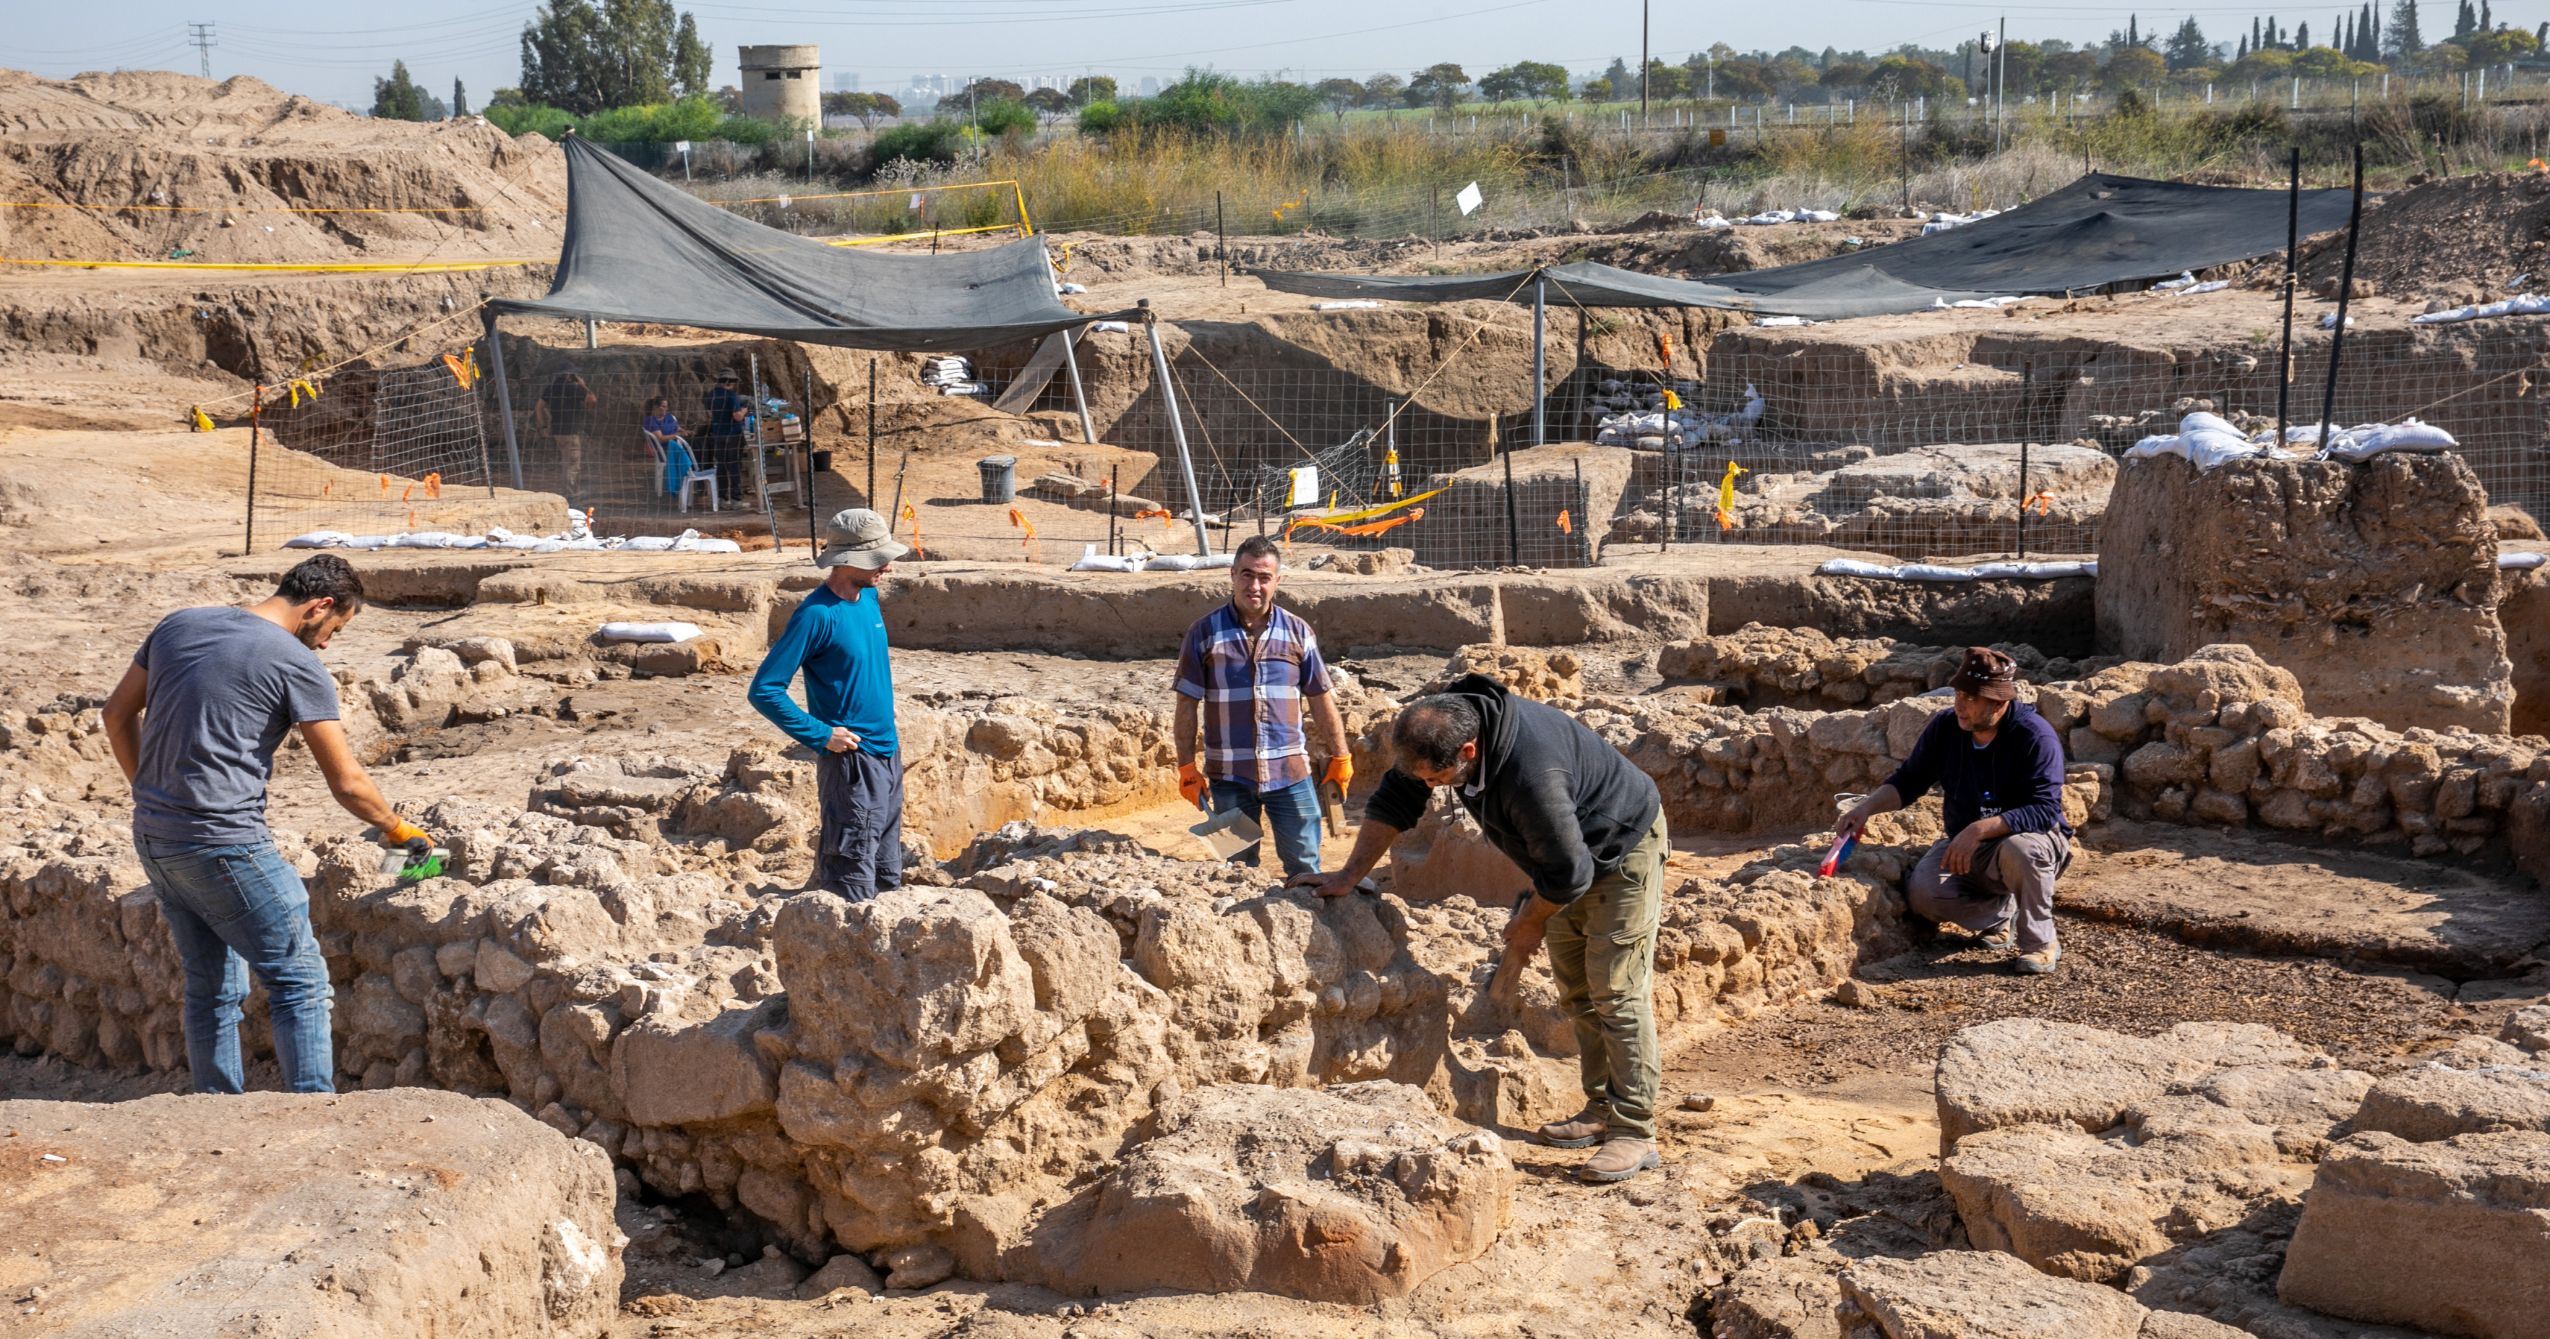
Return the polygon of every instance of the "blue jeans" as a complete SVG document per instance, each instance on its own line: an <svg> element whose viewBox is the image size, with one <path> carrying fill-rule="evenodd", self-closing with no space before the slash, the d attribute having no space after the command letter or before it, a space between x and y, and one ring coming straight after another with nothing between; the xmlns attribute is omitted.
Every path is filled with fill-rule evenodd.
<svg viewBox="0 0 2550 1339"><path fill-rule="evenodd" d="M1273 834L1279 859L1287 876L1320 870L1321 820L1315 785L1311 778L1262 794L1253 784L1216 778L1210 782L1210 800L1216 814L1238 808ZM1254 866L1260 858L1260 845L1252 844L1233 858L1233 863Z"/></svg>
<svg viewBox="0 0 2550 1339"><path fill-rule="evenodd" d="M194 1092L239 1094L245 1086L238 1030L251 972L267 991L277 1059L286 1091L332 1093L331 983L311 926L307 888L270 843L208 847L136 836L136 847L160 902L184 967L183 1028Z"/></svg>

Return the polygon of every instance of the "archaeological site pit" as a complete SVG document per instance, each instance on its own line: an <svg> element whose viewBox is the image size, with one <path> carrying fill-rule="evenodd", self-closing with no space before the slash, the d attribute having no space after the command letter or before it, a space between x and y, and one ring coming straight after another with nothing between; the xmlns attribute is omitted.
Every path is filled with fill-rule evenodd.
<svg viewBox="0 0 2550 1339"><path fill-rule="evenodd" d="M2305 186L2177 184L2069 167L1989 219L1891 197L1845 217L1728 225L1709 210L1428 232L973 229L827 248L813 223L592 141L359 117L240 78L0 75L0 175L13 199L171 204L172 213L0 210L8 256L303 264L302 271L28 267L0 292L0 1165L0 1334L400 1336L1702 1336L1706 1339L2387 1339L2550 1335L2550 336L2510 295L2550 262L2550 173L2458 174L2353 195L2325 163ZM1208 849L1180 787L1174 693L1187 629L1232 599L1232 550L1260 534L1282 546L1281 605L1316 630L1355 776L1325 868L1346 859L1408 704L1476 673L1579 722L1654 784L1670 836L1651 948L1661 1167L1606 1186L1533 1132L1582 1106L1577 1033L1546 954L1490 990L1524 873L1444 790L1356 894L1326 899ZM294 736L279 750L268 815L328 969L335 1094L284 1092L264 985L245 1004L246 1095L192 1092L180 950L135 845L108 701L146 635L173 610L256 603L313 553L351 562L367 605L320 653L361 766L446 859L402 878ZM2056 969L1911 911L1906 884L1949 828L1937 795L1884 815L1827 871L1843 816L1904 764L1976 645L1998 649L2062 749ZM818 762L746 700L753 673L818 587L827 518L871 508L907 550L880 586L903 789L903 885L855 902L817 888ZM644 427L660 396L703 450L672 452Z"/></svg>

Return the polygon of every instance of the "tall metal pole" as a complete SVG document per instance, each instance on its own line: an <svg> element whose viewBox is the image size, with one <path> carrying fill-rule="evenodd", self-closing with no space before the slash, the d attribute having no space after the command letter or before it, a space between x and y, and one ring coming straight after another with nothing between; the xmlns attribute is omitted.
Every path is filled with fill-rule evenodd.
<svg viewBox="0 0 2550 1339"><path fill-rule="evenodd" d="M2300 149L2296 147L2290 151L2290 171L2288 213L2288 242L2283 283L2283 308L2281 350L2278 372L2277 447L2282 448L2289 423L2289 400L2294 367L2292 350L2293 318L2298 270L2298 206L2300 182Z"/></svg>
<svg viewBox="0 0 2550 1339"><path fill-rule="evenodd" d="M2005 16L2000 19L1995 51L1994 104L1995 142L1996 151L2002 147L2006 114L2006 74L2007 24Z"/></svg>
<svg viewBox="0 0 2550 1339"><path fill-rule="evenodd" d="M1150 310L1148 298L1138 302L1148 337L1156 375L1177 450L1184 483L1190 501L1192 521L1201 556L1210 556L1212 551L1197 481L1170 370L1157 329L1157 316Z"/></svg>
<svg viewBox="0 0 2550 1339"><path fill-rule="evenodd" d="M2358 140L2354 152L2353 190L2334 332L2325 387L2318 450L2324 454L2328 448L2347 321L2347 313L2355 264L2363 195L2364 164L2363 143Z"/></svg>
<svg viewBox="0 0 2550 1339"><path fill-rule="evenodd" d="M1216 252L1220 267L1220 286L1227 287L1229 274L1226 221L1224 211L1223 192L1216 190L1216 225L1217 243Z"/></svg>
<svg viewBox="0 0 2550 1339"><path fill-rule="evenodd" d="M1062 345L1066 371L1075 406L1083 431L1085 442L1094 444L1097 440L1094 430L1094 422L1088 407L1080 369L1076 358L1075 341L1085 331L1086 326L1058 332Z"/></svg>
<svg viewBox="0 0 2550 1339"><path fill-rule="evenodd" d="M2018 492L2019 504L2016 529L2015 556L2023 561L2026 555L2026 535L2029 501L2030 445L2024 437L2021 443Z"/></svg>
<svg viewBox="0 0 2550 1339"><path fill-rule="evenodd" d="M783 543L776 521L775 509L767 479L767 456L762 419L766 393L758 371L758 355L755 351L749 361L753 397L750 418L753 428L752 446L754 483L760 497L775 552L781 548Z"/></svg>
<svg viewBox="0 0 2550 1339"><path fill-rule="evenodd" d="M1639 94L1640 98L1639 123L1641 131L1648 127L1649 113L1649 67L1651 59L1649 52L1649 5L1646 0L1642 0L1641 11L1641 62L1639 74Z"/></svg>
<svg viewBox="0 0 2550 1339"><path fill-rule="evenodd" d="M487 295L482 292L482 305L484 338L488 348L490 373L494 382L512 486L517 491L523 490L524 485L514 417L510 405L509 390L495 313L485 305Z"/></svg>
<svg viewBox="0 0 2550 1339"><path fill-rule="evenodd" d="M254 553L254 521L261 432L262 398L262 383L252 387L251 437L248 470L246 521L243 542L243 556Z"/></svg>
<svg viewBox="0 0 2550 1339"><path fill-rule="evenodd" d="M1533 411L1533 441L1535 446L1546 445L1545 278L1536 274L1534 281L1533 327L1533 368L1534 388Z"/></svg>
<svg viewBox="0 0 2550 1339"><path fill-rule="evenodd" d="M862 500L872 509L876 490L876 461L878 386L877 361L873 355L869 364L866 436L867 436L866 487ZM893 518L889 517L888 522L890 531Z"/></svg>

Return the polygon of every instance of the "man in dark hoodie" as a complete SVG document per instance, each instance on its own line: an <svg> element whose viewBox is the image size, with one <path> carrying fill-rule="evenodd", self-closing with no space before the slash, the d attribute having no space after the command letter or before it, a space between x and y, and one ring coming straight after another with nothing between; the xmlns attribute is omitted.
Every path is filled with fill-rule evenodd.
<svg viewBox="0 0 2550 1339"><path fill-rule="evenodd" d="M1486 835L1532 882L1505 929L1505 947L1489 990L1504 996L1545 938L1563 1006L1575 1028L1586 1104L1581 1113L1537 1130L1542 1141L1560 1147L1602 1146L1578 1172L1587 1182L1617 1182L1659 1165L1654 1132L1660 1065L1651 995L1667 830L1654 782L1587 727L1552 707L1511 695L1495 681L1472 674L1402 710L1391 731L1396 761L1371 795L1352 856L1333 874L1308 873L1293 880L1327 897L1350 895L1399 836L1421 820L1435 787L1449 787Z"/></svg>
<svg viewBox="0 0 2550 1339"><path fill-rule="evenodd" d="M1904 807L1935 786L1941 790L1947 839L1932 846L1907 879L1907 905L1915 916L1958 925L1999 946L2016 945L2015 969L2022 974L2051 974L2061 958L2052 911L2055 882L2071 860L2071 830L2062 813L2063 747L2054 729L2031 705L2015 701L2019 684L2015 661L1987 647L1971 647L1951 681L1955 703L1932 717L1909 755L1887 782L1840 819L1837 835L1857 839L1870 817Z"/></svg>

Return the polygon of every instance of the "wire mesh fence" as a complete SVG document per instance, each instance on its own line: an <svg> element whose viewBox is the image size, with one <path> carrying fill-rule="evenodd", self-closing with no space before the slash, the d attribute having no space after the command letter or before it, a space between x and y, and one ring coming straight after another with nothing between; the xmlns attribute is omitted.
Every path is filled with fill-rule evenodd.
<svg viewBox="0 0 2550 1339"><path fill-rule="evenodd" d="M1603 314L1552 313L1545 450L1533 447L1532 387L1461 335L1510 311L1451 311L1423 354L1370 365L1266 337L1200 339L1169 330L1157 362L1142 325L1091 331L1064 361L1051 342L933 357L847 355L768 341L607 329L597 348L562 322L505 334L501 361L482 342L414 367L352 370L264 410L251 517L267 544L306 531L568 534L574 507L598 537L722 537L750 547L807 543L822 517L845 505L876 507L923 556L1068 564L1084 556L1194 553L1198 505L1213 550L1260 532L1323 550L1409 549L1425 567L1586 566L1629 551L1711 544L1806 544L1908 560L2093 553L2123 452L2201 412L2247 434L2319 423L2330 349L2328 332L2299 334L2289 386L2270 330L2086 338L1962 322L1925 332L1725 327L1686 352L1569 329ZM2351 330L2330 418L2340 426L2417 418L2448 431L2496 505L2550 515L2550 420L2533 388L2550 370L2550 334L2516 325ZM2166 328L2182 311L2156 298L2151 325Z"/></svg>

